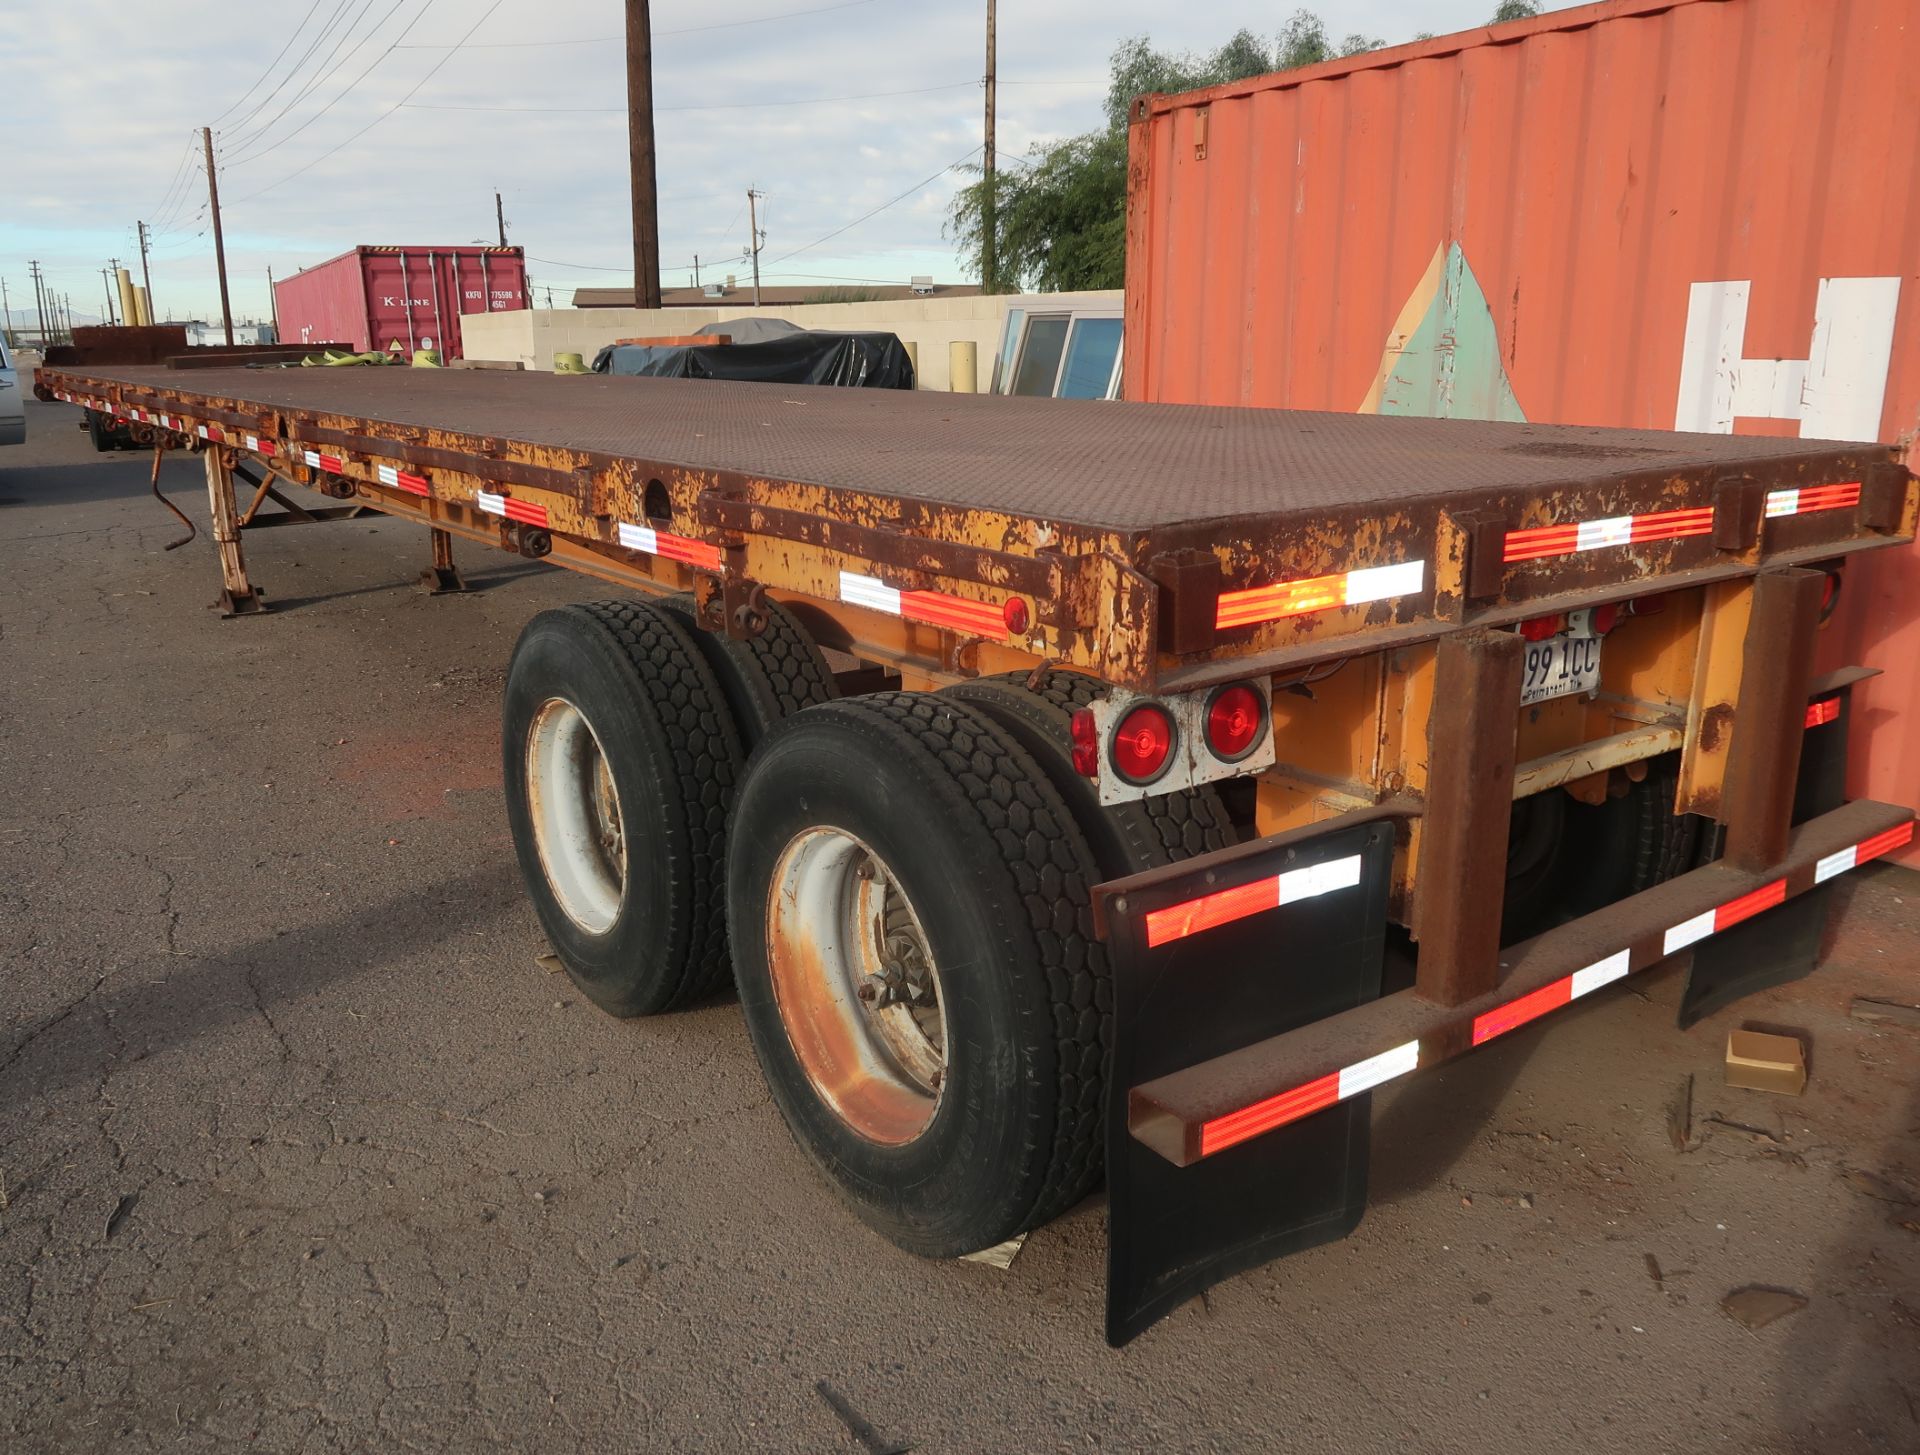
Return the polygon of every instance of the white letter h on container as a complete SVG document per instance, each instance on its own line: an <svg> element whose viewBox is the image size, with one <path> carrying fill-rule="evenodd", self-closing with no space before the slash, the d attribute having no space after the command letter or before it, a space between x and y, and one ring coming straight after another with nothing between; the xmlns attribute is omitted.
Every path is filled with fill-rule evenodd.
<svg viewBox="0 0 1920 1455"><path fill-rule="evenodd" d="M1866 441L1878 438L1890 362L1901 278L1828 278L1819 281L1810 357L1805 360L1743 358L1751 281L1702 282L1691 286L1675 429L1730 434L1737 416L1798 420L1802 438Z"/></svg>

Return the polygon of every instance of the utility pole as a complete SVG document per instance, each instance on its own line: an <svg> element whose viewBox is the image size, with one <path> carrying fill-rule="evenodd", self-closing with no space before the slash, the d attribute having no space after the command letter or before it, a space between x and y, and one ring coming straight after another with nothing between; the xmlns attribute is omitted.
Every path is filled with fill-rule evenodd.
<svg viewBox="0 0 1920 1455"><path fill-rule="evenodd" d="M11 311L5 278L0 277L0 340L4 340L10 337L11 323Z"/></svg>
<svg viewBox="0 0 1920 1455"><path fill-rule="evenodd" d="M700 281L700 266L698 254L696 253L693 258L693 285L697 289L701 286Z"/></svg>
<svg viewBox="0 0 1920 1455"><path fill-rule="evenodd" d="M148 258L151 236L149 226L140 220L137 225L141 256L142 272L142 281L150 313L152 294Z"/></svg>
<svg viewBox="0 0 1920 1455"><path fill-rule="evenodd" d="M636 308L655 309L661 307L654 122L652 84L650 12L648 0L625 0L633 248Z"/></svg>
<svg viewBox="0 0 1920 1455"><path fill-rule="evenodd" d="M277 294L270 264L266 269L272 320L275 336L275 341L279 343L279 325L277 309Z"/></svg>
<svg viewBox="0 0 1920 1455"><path fill-rule="evenodd" d="M764 238L757 226L757 200L763 195L750 188L747 192L750 214L750 254L753 270L753 302L756 309L761 305L760 258Z"/></svg>
<svg viewBox="0 0 1920 1455"><path fill-rule="evenodd" d="M203 141L209 192L209 199L221 299L225 342L230 348L234 343L234 337L225 258L221 215L217 186L217 176L210 127L203 127Z"/></svg>
<svg viewBox="0 0 1920 1455"><path fill-rule="evenodd" d="M496 206L496 217L498 232L499 246L503 248L508 247L506 227L504 220L503 205L501 193L497 189L495 194Z"/></svg>
<svg viewBox="0 0 1920 1455"><path fill-rule="evenodd" d="M30 260L29 266L35 292L39 342L44 346L47 341L46 301L44 283L37 260Z"/></svg>
<svg viewBox="0 0 1920 1455"><path fill-rule="evenodd" d="M982 238L981 257L983 289L990 293L995 290L997 274L997 201L996 190L996 0L987 0L986 21L986 60L984 86L985 108L984 121Z"/></svg>
<svg viewBox="0 0 1920 1455"><path fill-rule="evenodd" d="M113 297L119 261L116 257L109 260L109 267L102 270L103 286L107 302L106 321L110 326L118 323Z"/></svg>

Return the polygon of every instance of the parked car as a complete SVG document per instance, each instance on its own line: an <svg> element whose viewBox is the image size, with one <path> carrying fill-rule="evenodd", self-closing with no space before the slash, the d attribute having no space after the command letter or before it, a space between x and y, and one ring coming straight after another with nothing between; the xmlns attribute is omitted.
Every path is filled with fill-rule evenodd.
<svg viewBox="0 0 1920 1455"><path fill-rule="evenodd" d="M20 444L25 442L25 425L24 398L12 357L7 348L4 338L0 336L0 445Z"/></svg>

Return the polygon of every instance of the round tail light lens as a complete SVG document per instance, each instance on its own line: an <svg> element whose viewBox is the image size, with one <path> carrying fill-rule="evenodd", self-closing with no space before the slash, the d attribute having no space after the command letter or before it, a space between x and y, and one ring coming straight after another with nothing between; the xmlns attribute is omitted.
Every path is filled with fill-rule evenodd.
<svg viewBox="0 0 1920 1455"><path fill-rule="evenodd" d="M1555 614L1527 619L1520 624L1519 631L1525 640L1532 642L1544 641L1556 635L1565 627L1565 614Z"/></svg>
<svg viewBox="0 0 1920 1455"><path fill-rule="evenodd" d="M1214 755L1224 761L1231 762L1246 758L1262 743L1266 728L1266 713L1264 700L1254 688L1245 684L1234 684L1217 690L1207 707L1205 728L1208 745Z"/></svg>
<svg viewBox="0 0 1920 1455"><path fill-rule="evenodd" d="M1114 767L1123 779L1135 785L1150 784L1164 775L1171 764L1175 737L1173 720L1165 709L1155 704L1140 704L1127 713L1114 731L1109 754Z"/></svg>

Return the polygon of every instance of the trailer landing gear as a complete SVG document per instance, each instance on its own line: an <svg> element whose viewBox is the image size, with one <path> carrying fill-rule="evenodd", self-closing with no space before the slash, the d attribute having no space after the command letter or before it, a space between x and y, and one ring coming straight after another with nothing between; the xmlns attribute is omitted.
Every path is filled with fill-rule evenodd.
<svg viewBox="0 0 1920 1455"><path fill-rule="evenodd" d="M233 483L233 456L222 448L214 447L204 451L205 470L209 493L213 534L222 574L222 589L217 603L223 617L264 613L267 608L258 589L249 580L240 539L240 520Z"/></svg>
<svg viewBox="0 0 1920 1455"><path fill-rule="evenodd" d="M455 564L450 533L437 527L430 529L432 556L431 565L421 574L420 581L430 595L465 593L468 589Z"/></svg>

